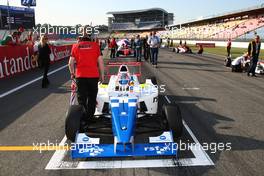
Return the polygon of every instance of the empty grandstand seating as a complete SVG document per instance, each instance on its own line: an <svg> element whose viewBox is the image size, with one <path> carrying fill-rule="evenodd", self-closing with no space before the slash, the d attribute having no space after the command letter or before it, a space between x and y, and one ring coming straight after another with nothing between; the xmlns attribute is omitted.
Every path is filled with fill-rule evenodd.
<svg viewBox="0 0 264 176"><path fill-rule="evenodd" d="M155 28L160 28L161 26L161 22L157 21L149 21L147 22L139 22L138 24L132 23L134 22L120 23L113 23L112 26L112 30L118 31L131 30L147 30Z"/></svg>
<svg viewBox="0 0 264 176"><path fill-rule="evenodd" d="M162 26L161 22L157 21L149 21L147 22L141 22L136 26L140 29L148 29L146 30L156 28L158 27L161 27Z"/></svg>
<svg viewBox="0 0 264 176"><path fill-rule="evenodd" d="M234 39L245 34L249 32L257 29L264 26L264 18L257 18L253 19L250 19L243 22L237 25L231 27L221 32L220 32L213 36L213 38L221 38L225 39L230 38Z"/></svg>
<svg viewBox="0 0 264 176"><path fill-rule="evenodd" d="M159 35L164 38L168 38L189 39L210 39L219 40L223 39L225 40L229 38L234 39L235 39L259 28L264 27L264 19L263 15L261 15L257 18L253 18L234 20L227 21L223 22L219 22L214 24L209 24L190 26L185 26L181 28L178 28L178 30L166 31L159 32Z"/></svg>

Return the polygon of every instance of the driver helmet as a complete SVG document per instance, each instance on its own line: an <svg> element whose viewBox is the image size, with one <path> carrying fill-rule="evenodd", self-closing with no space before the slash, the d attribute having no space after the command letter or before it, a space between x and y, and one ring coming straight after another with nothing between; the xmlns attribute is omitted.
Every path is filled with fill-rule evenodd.
<svg viewBox="0 0 264 176"><path fill-rule="evenodd" d="M129 82L129 78L127 73L121 73L120 80L119 79L119 84L123 86L128 85Z"/></svg>

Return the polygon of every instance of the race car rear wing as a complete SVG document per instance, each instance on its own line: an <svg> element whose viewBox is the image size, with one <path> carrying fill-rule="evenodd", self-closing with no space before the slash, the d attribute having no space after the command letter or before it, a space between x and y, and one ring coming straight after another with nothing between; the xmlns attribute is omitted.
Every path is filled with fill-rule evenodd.
<svg viewBox="0 0 264 176"><path fill-rule="evenodd" d="M119 71L120 66L122 65L126 65L128 67L130 75L137 75L135 76L140 77L141 75L141 62L115 62L109 61L106 63L105 72L107 77L109 78L113 75L117 75Z"/></svg>

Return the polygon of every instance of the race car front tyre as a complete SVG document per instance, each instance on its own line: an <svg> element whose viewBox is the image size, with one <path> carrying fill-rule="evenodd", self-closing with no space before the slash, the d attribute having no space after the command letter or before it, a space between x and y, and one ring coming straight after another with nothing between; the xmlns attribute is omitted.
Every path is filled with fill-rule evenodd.
<svg viewBox="0 0 264 176"><path fill-rule="evenodd" d="M173 137L176 138L180 137L182 135L183 129L183 125L181 112L179 106L175 105L164 105L162 109L162 114L165 119L166 117L166 119L168 123L168 127L173 133Z"/></svg>
<svg viewBox="0 0 264 176"><path fill-rule="evenodd" d="M155 76L153 76L147 79L151 79L151 81L153 84L154 85L158 85L157 82L157 80Z"/></svg>
<svg viewBox="0 0 264 176"><path fill-rule="evenodd" d="M66 115L65 128L65 132L67 139L69 139L71 142L75 142L76 133L80 130L81 119L83 114L83 110L82 106L78 105L71 105L68 110L67 114Z"/></svg>

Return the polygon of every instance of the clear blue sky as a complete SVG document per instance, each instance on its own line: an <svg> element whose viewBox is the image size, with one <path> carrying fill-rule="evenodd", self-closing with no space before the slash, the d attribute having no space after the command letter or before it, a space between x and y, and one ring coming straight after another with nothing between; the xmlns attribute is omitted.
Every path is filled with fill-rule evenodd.
<svg viewBox="0 0 264 176"><path fill-rule="evenodd" d="M111 11L115 11L130 10L150 8L154 7L158 7L163 8L169 12L174 13L175 17L174 23L181 23L186 21L216 14L219 14L232 11L250 7L264 3L264 0L37 0L37 7L35 7L36 17L36 23L48 23L54 25L64 25L87 24L93 23L93 25L103 24L107 24L107 17L106 12ZM9 0L11 6L20 6L21 0ZM0 5L6 5L7 0L0 0Z"/></svg>

